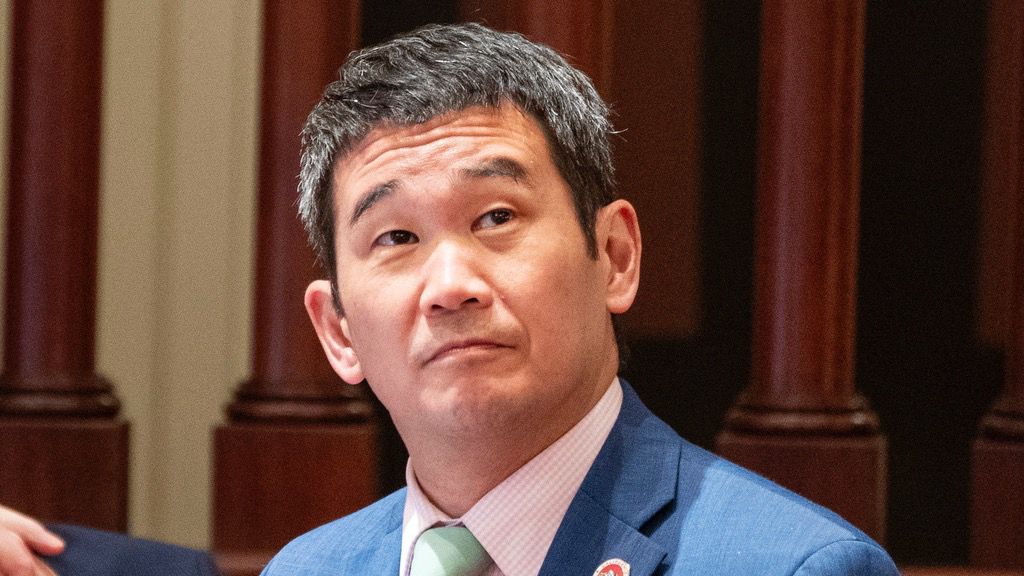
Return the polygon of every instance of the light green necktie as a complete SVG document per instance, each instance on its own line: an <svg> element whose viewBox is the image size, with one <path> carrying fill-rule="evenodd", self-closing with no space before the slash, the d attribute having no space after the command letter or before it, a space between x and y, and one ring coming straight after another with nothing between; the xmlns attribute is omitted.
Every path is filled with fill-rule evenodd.
<svg viewBox="0 0 1024 576"><path fill-rule="evenodd" d="M410 576L480 576L491 563L491 559L480 543L466 527L462 526L435 527L422 533L416 542L411 562Z"/></svg>

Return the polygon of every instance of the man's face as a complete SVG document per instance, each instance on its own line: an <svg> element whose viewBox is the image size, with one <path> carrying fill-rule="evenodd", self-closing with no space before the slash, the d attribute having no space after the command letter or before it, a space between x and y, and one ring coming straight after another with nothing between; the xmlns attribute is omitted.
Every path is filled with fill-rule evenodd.
<svg viewBox="0 0 1024 576"><path fill-rule="evenodd" d="M509 104L498 109L472 108L415 126L377 128L336 164L334 177L337 273L343 316L333 318L324 308L326 282L312 284L306 300L322 340L334 330L336 338L323 342L334 367L350 384L365 379L390 413L407 444L423 433L455 438L461 435L514 434L560 435L584 414L617 373L617 359L609 311L622 312L621 296L608 294L616 265L603 248L619 221L626 202L613 203L598 215L598 258L591 258L574 210L570 190L553 163L548 144L537 122Z"/></svg>

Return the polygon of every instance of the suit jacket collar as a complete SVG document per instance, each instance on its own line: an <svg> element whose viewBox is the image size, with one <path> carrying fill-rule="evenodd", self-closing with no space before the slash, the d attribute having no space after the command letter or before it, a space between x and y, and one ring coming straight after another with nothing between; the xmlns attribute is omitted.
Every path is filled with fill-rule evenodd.
<svg viewBox="0 0 1024 576"><path fill-rule="evenodd" d="M644 532L645 525L675 499L681 448L677 436L645 407L629 384L621 380L624 394L621 412L607 439L568 510L557 533L540 572L540 576L561 576L569 566L576 573L584 574L610 559L620 559L630 564L630 576L647 576L653 573L668 552Z"/></svg>
<svg viewBox="0 0 1024 576"><path fill-rule="evenodd" d="M368 550L368 560L365 565L372 566L377 573L384 574L398 574L400 566L401 545L402 535L404 506L407 494L407 488L402 488L399 492L398 497L393 499L392 508L386 512L386 523L384 536L375 543L376 547Z"/></svg>

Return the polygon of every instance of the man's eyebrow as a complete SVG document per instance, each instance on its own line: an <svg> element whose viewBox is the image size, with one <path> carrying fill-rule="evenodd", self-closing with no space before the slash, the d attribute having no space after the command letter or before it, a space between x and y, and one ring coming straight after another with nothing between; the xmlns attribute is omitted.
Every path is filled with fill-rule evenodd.
<svg viewBox="0 0 1024 576"><path fill-rule="evenodd" d="M360 197L353 210L349 225L354 226L360 218L372 207L378 202L394 192L398 186L398 180L391 180L374 187Z"/></svg>
<svg viewBox="0 0 1024 576"><path fill-rule="evenodd" d="M485 161L479 165L459 170L462 176L470 179L485 178L502 177L511 179L517 182L524 180L529 181L529 174L526 168L522 164L515 160L504 157L498 157Z"/></svg>

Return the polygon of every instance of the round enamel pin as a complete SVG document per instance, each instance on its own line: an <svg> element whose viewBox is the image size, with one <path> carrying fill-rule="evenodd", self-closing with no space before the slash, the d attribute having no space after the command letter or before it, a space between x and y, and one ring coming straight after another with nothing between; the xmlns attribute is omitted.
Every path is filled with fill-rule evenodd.
<svg viewBox="0 0 1024 576"><path fill-rule="evenodd" d="M612 559L604 562L594 572L593 576L629 576L630 570L629 564L620 559Z"/></svg>

